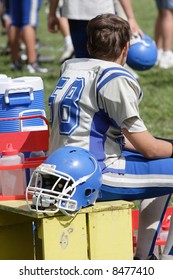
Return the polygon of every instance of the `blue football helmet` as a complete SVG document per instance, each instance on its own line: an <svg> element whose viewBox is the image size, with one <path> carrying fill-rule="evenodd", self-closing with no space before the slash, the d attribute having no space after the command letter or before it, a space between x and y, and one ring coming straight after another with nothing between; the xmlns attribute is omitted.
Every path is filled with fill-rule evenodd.
<svg viewBox="0 0 173 280"><path fill-rule="evenodd" d="M156 64L157 58L157 51L158 53L157 47L155 43L148 35L144 34L142 38L139 34L133 34L133 35L130 41L130 46L128 52L127 59L127 63L132 69L142 71L147 70L154 66Z"/></svg>
<svg viewBox="0 0 173 280"><path fill-rule="evenodd" d="M36 168L31 177L26 192L26 198L29 209L37 212L48 213L55 213L60 211L67 215L71 215L72 212L77 211L84 207L94 204L99 195L102 182L102 174L101 169L97 161L91 153L82 148L70 146L66 146L58 149L48 156L44 163ZM29 204L29 198L32 198L32 205Z"/></svg>

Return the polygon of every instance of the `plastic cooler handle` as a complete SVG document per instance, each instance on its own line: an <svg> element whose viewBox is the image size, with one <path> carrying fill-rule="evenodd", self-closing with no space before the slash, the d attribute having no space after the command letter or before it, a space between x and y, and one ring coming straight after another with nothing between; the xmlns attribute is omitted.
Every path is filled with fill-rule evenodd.
<svg viewBox="0 0 173 280"><path fill-rule="evenodd" d="M49 123L46 117L42 115L33 115L31 116L22 116L18 117L20 116L14 117L0 118L0 121L16 120L25 120L29 119L40 118L44 120L48 127Z"/></svg>
<svg viewBox="0 0 173 280"><path fill-rule="evenodd" d="M24 97L22 101L21 98L16 98L16 99L19 103L20 104L27 104L32 103L30 102L34 100L34 97L33 90L32 86L26 86L28 87L10 88L6 89L4 96L5 102L7 104L11 103L11 105L15 105L16 103L14 100L13 102L11 97L9 97L9 94L23 93L24 92L29 94L29 99L28 97ZM11 92L12 91L14 92Z"/></svg>
<svg viewBox="0 0 173 280"><path fill-rule="evenodd" d="M27 119L20 119L20 131L24 131L33 130L33 127L35 131L35 129L42 130L43 130L47 128L47 124L44 120L43 118L43 125L37 126L32 127L32 130L30 126L27 126L23 124L23 121ZM44 110L36 109L31 109L29 110L25 110L19 113L19 117L23 117L24 115L25 114L34 113L36 114L32 114L34 115L32 116L39 115L46 117L45 111ZM26 115L25 116L29 116L30 115ZM39 112L42 114L37 113Z"/></svg>

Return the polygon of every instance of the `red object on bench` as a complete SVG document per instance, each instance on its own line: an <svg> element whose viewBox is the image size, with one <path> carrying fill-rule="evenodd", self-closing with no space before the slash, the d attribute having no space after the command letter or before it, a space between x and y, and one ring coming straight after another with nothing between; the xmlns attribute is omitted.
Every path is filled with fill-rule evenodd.
<svg viewBox="0 0 173 280"><path fill-rule="evenodd" d="M0 133L0 152L1 154L3 150L5 150L7 143L11 143L14 149L16 149L20 152L28 152L42 150L47 151L48 149L49 135L49 128L48 121L44 116L40 115L36 115L32 116L13 117L9 118L0 118L0 121L9 120L15 120L17 119L22 120L36 118L42 118L45 122L48 128L44 130L34 131L12 132L3 133ZM20 169L21 168L35 168L43 162L46 158L47 157L40 157L38 158L27 158L25 159L23 164L6 166L0 166L0 170ZM26 195L20 196L6 196L0 195L0 200L24 199Z"/></svg>
<svg viewBox="0 0 173 280"><path fill-rule="evenodd" d="M135 231L139 230L138 229L139 212L139 210L137 209L133 209L132 212L132 222L133 244L134 249L136 246L137 237ZM171 206L167 208L162 224L162 226L166 224L168 216L172 214L173 212L173 207ZM157 237L156 244L158 246L165 245L166 241L167 240L161 240L158 238Z"/></svg>

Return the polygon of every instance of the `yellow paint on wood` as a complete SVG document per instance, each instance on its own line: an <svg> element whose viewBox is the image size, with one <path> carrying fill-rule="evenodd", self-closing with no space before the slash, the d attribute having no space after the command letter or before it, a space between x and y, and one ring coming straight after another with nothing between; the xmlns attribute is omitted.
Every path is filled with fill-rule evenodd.
<svg viewBox="0 0 173 280"><path fill-rule="evenodd" d="M89 216L88 232L89 238L89 249L90 259L95 260L123 260L127 259L128 260L133 258L132 243L132 237L131 214L131 209L119 209L121 210L103 211L105 212L90 213Z"/></svg>
<svg viewBox="0 0 173 280"><path fill-rule="evenodd" d="M86 222L86 214L79 214L72 219L66 216L66 223L64 220L64 216L60 216L52 218L43 219L41 227L42 227L42 231L43 235L42 237L43 251L43 259L52 260L84 260L88 259L87 245L88 245L87 237Z"/></svg>

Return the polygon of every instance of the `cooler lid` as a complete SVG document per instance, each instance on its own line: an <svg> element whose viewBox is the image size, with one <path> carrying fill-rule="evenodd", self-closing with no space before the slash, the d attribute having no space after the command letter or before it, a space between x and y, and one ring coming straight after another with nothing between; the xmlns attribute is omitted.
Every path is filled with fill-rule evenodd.
<svg viewBox="0 0 173 280"><path fill-rule="evenodd" d="M16 82L24 82L28 83L32 85L34 91L41 90L43 90L44 87L42 78L38 76L21 76L23 77L14 78L13 81Z"/></svg>
<svg viewBox="0 0 173 280"><path fill-rule="evenodd" d="M10 77L2 77L2 79L0 74L0 94L4 94L6 90L12 83L12 78Z"/></svg>

